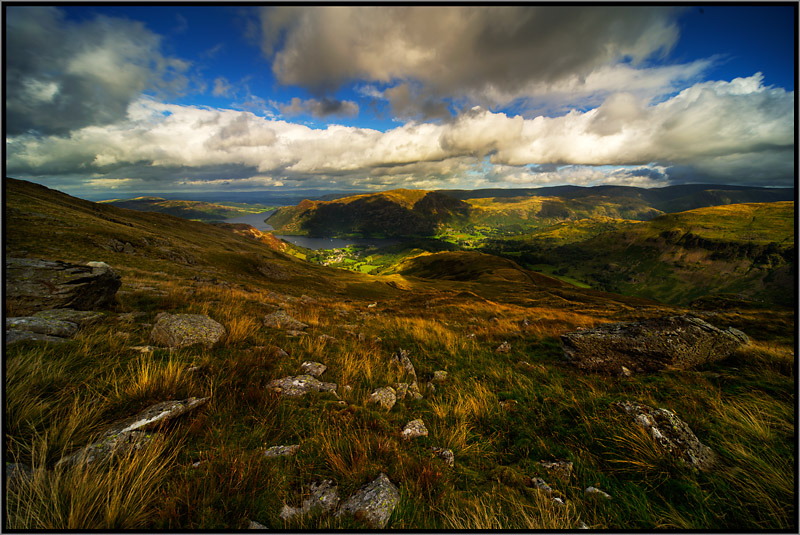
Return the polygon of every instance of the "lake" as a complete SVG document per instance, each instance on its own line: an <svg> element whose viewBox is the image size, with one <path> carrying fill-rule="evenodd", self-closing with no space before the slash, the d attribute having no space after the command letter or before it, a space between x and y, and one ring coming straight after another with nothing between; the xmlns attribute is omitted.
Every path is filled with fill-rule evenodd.
<svg viewBox="0 0 800 535"><path fill-rule="evenodd" d="M314 250L325 249L344 248L350 245L359 245L379 247L397 244L401 240L393 239L384 239L350 238L343 239L337 238L311 238L303 236L292 236L274 235L278 238L288 242L305 248ZM244 223L252 226L261 231L270 231L275 229L264 221L274 213L274 210L255 214L249 214L232 218L226 219L225 223Z"/></svg>
<svg viewBox="0 0 800 535"><path fill-rule="evenodd" d="M244 223L250 225L259 230L262 231L274 230L272 226L264 222L276 211L274 210L269 211L241 216L224 220L225 223Z"/></svg>

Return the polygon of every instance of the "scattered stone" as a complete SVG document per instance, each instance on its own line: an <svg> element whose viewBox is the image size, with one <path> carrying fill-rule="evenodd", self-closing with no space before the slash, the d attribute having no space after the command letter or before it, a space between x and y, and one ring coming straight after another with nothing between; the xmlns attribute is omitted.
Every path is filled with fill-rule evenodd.
<svg viewBox="0 0 800 535"><path fill-rule="evenodd" d="M503 409L511 411L515 409L518 403L516 400L510 399L508 400L504 400L499 403L501 407Z"/></svg>
<svg viewBox="0 0 800 535"><path fill-rule="evenodd" d="M373 308L377 307L377 302L371 304L369 304L367 308Z"/></svg>
<svg viewBox="0 0 800 535"><path fill-rule="evenodd" d="M620 373L621 376L626 377L631 377L632 373L630 369L625 366L621 366Z"/></svg>
<svg viewBox="0 0 800 535"><path fill-rule="evenodd" d="M560 506L566 506L566 505L565 501L562 498L558 497L553 497L552 500L553 503Z"/></svg>
<svg viewBox="0 0 800 535"><path fill-rule="evenodd" d="M100 440L91 444L71 455L63 458L56 463L56 467L64 464L69 465L88 464L96 461L100 461L114 455L127 453L132 450L138 450L151 442L155 434L139 430L130 430L128 431L113 433L108 433Z"/></svg>
<svg viewBox="0 0 800 535"><path fill-rule="evenodd" d="M327 370L327 366L321 363L312 361L306 361L301 364L301 370L303 374L311 375L315 377L319 377Z"/></svg>
<svg viewBox="0 0 800 535"><path fill-rule="evenodd" d="M203 464L207 462L208 461L202 460L192 463L192 467L195 468L199 468L201 464Z"/></svg>
<svg viewBox="0 0 800 535"><path fill-rule="evenodd" d="M448 466L453 467L454 465L454 455L452 450L435 446L432 446L432 451L434 455L444 460L444 461Z"/></svg>
<svg viewBox="0 0 800 535"><path fill-rule="evenodd" d="M344 388L345 393L352 393L353 389L352 386L348 385L345 385Z"/></svg>
<svg viewBox="0 0 800 535"><path fill-rule="evenodd" d="M339 341L334 337L326 334L322 334L317 337L318 340L324 342L329 342L333 344L337 343Z"/></svg>
<svg viewBox="0 0 800 535"><path fill-rule="evenodd" d="M24 331L13 329L11 329L6 331L5 341L6 339L6 345L10 345L18 342L27 341L39 341L51 343L61 343L69 341L66 338L58 337L36 333L29 331Z"/></svg>
<svg viewBox="0 0 800 535"><path fill-rule="evenodd" d="M391 482L385 474L381 473L379 477L370 483L362 487L342 504L336 516L347 514L363 521L372 529L384 529L387 524L392 513L400 498L399 490Z"/></svg>
<svg viewBox="0 0 800 535"><path fill-rule="evenodd" d="M510 344L506 341L505 340L502 344L495 349L495 353L508 353L511 349L511 348Z"/></svg>
<svg viewBox="0 0 800 535"><path fill-rule="evenodd" d="M407 395L411 397L411 398L415 400L419 400L423 398L422 394L420 393L418 385L415 379L408 387Z"/></svg>
<svg viewBox="0 0 800 535"><path fill-rule="evenodd" d="M570 478L573 467L573 463L568 461L540 461L538 464L544 468L550 475L564 482L568 482Z"/></svg>
<svg viewBox="0 0 800 535"><path fill-rule="evenodd" d="M552 494L553 490L544 480L538 477L533 477L535 478L531 478L531 485L535 488L544 492L548 494Z"/></svg>
<svg viewBox="0 0 800 535"><path fill-rule="evenodd" d="M91 310L110 306L114 301L115 295L121 284L121 277L107 265L91 265L23 258L5 258L5 272L6 306L22 316L32 314L38 311L59 308L68 308L80 310Z"/></svg>
<svg viewBox="0 0 800 535"><path fill-rule="evenodd" d="M305 332L300 330L288 330L287 329L286 334L291 337L297 337L307 335L309 334Z"/></svg>
<svg viewBox="0 0 800 535"><path fill-rule="evenodd" d="M427 390L432 393L435 393L436 389L436 387L433 382L431 382L429 381L426 385Z"/></svg>
<svg viewBox="0 0 800 535"><path fill-rule="evenodd" d="M393 388L395 389L397 400L401 400L405 398L408 391L409 387L408 383L395 383Z"/></svg>
<svg viewBox="0 0 800 535"><path fill-rule="evenodd" d="M547 373L547 369L543 365L539 364L532 364L526 361L518 361L517 365L523 369L527 371L537 371L543 373Z"/></svg>
<svg viewBox="0 0 800 535"><path fill-rule="evenodd" d="M644 428L665 452L681 460L691 466L703 470L708 469L715 461L716 455L710 448L701 443L686 423L679 419L673 411L661 408L654 408L635 402L625 401L612 404L618 409L634 418L635 423Z"/></svg>
<svg viewBox="0 0 800 535"><path fill-rule="evenodd" d="M335 383L330 383L322 382L310 375L300 375L296 376L289 376L279 379L274 380L267 384L268 389L281 394L285 396L292 397L302 396L311 391L319 391L335 393L337 386Z"/></svg>
<svg viewBox="0 0 800 535"><path fill-rule="evenodd" d="M265 526L255 521L251 520L250 519L249 524L247 529L252 530L265 530L270 529Z"/></svg>
<svg viewBox="0 0 800 535"><path fill-rule="evenodd" d="M172 348L178 348L201 344L209 348L227 334L223 326L206 315L196 314L177 314L161 313L158 318L156 323L151 332L150 339L151 343Z"/></svg>
<svg viewBox="0 0 800 535"><path fill-rule="evenodd" d="M197 366L193 366L187 367L184 371L184 373L193 373L197 371L201 370L202 366L200 365L195 365Z"/></svg>
<svg viewBox="0 0 800 535"><path fill-rule="evenodd" d="M300 447L300 443L295 445L284 445L274 446L269 448L265 451L264 456L270 458L284 456L291 456L297 453Z"/></svg>
<svg viewBox="0 0 800 535"><path fill-rule="evenodd" d="M396 392L392 387L386 386L377 389L373 391L368 399L368 402L380 404L385 409L390 411L396 402Z"/></svg>
<svg viewBox="0 0 800 535"><path fill-rule="evenodd" d="M605 324L595 328L568 333L561 336L562 344L565 355L575 366L586 371L613 374L624 373L623 367L638 373L658 371L667 368L685 370L702 364L723 360L729 356L740 346L748 342L748 337L742 332L732 328L723 331L699 318L684 315L652 319L639 322Z"/></svg>
<svg viewBox="0 0 800 535"><path fill-rule="evenodd" d="M319 483L315 482L310 485L310 496L302 501L301 507L292 507L285 504L280 514L280 518L287 521L298 515L304 515L310 513L326 513L334 509L338 504L340 500L337 489L336 483L331 480L325 480Z"/></svg>
<svg viewBox="0 0 800 535"><path fill-rule="evenodd" d="M590 486L585 489L585 495L596 496L601 497L607 499L612 499L611 495L593 486Z"/></svg>
<svg viewBox="0 0 800 535"><path fill-rule="evenodd" d="M436 370L438 371L434 371L433 380L433 382L438 383L442 383L446 381L448 374L448 372L443 370Z"/></svg>
<svg viewBox="0 0 800 535"><path fill-rule="evenodd" d="M577 529L583 530L587 530L590 529L588 525L585 522L581 521Z"/></svg>
<svg viewBox="0 0 800 535"><path fill-rule="evenodd" d="M137 318L141 317L146 315L146 313L138 311L133 312L123 313L117 316L117 320L125 322L131 322Z"/></svg>
<svg viewBox="0 0 800 535"><path fill-rule="evenodd" d="M415 370L413 365L409 357L409 352L405 350L401 349L396 353L392 355L391 359L394 364L398 366L409 376L413 379L412 384L416 384L417 378Z"/></svg>
<svg viewBox="0 0 800 535"><path fill-rule="evenodd" d="M137 351L143 354L151 353L157 349L156 347L148 345L144 346L133 346L129 348L129 349L133 351Z"/></svg>
<svg viewBox="0 0 800 535"><path fill-rule="evenodd" d="M209 397L201 398L192 397L184 400L176 400L160 402L149 407L132 417L120 421L111 426L105 433L107 435L123 433L152 426L157 423L162 423L182 415L203 405L208 401Z"/></svg>
<svg viewBox="0 0 800 535"><path fill-rule="evenodd" d="M428 436L428 431L421 419L417 419L409 422L403 428L401 436L403 440L410 440L422 436Z"/></svg>
<svg viewBox="0 0 800 535"><path fill-rule="evenodd" d="M319 304L318 300L311 297L307 295L303 294L299 299L299 302L306 305L314 305Z"/></svg>
<svg viewBox="0 0 800 535"><path fill-rule="evenodd" d="M281 309L264 317L263 322L265 326L273 328L285 329L295 331L301 331L307 328L309 326L291 317L285 310Z"/></svg>

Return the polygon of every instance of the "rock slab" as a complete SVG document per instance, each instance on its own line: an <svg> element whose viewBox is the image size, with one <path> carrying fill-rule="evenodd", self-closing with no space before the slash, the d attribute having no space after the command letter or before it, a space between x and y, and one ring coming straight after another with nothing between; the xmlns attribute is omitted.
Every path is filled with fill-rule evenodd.
<svg viewBox="0 0 800 535"><path fill-rule="evenodd" d="M274 446L269 448L265 451L264 456L269 458L294 455L300 448L300 443L295 445L284 445Z"/></svg>
<svg viewBox="0 0 800 535"><path fill-rule="evenodd" d="M660 408L654 408L636 402L625 401L613 403L616 408L632 417L637 425L644 428L648 433L665 452L693 467L702 470L707 470L715 461L716 455L710 448L701 443L686 423L681 420L671 410Z"/></svg>
<svg viewBox="0 0 800 535"><path fill-rule="evenodd" d="M121 284L121 277L105 263L77 264L64 262L25 258L7 258L5 262L5 282L7 306L20 316L32 314L39 311L60 308L70 308L80 310L89 310L107 307L113 304L115 295Z"/></svg>
<svg viewBox="0 0 800 535"><path fill-rule="evenodd" d="M421 419L417 419L409 422L405 425L402 431L401 435L402 439L406 440L410 440L422 436L428 436L428 431Z"/></svg>
<svg viewBox="0 0 800 535"><path fill-rule="evenodd" d="M351 515L363 521L372 529L384 529L388 523L390 517L400 498L400 494L397 488L383 472L378 478L362 487L342 504L336 516L340 516L344 514Z"/></svg>
<svg viewBox="0 0 800 535"><path fill-rule="evenodd" d="M200 344L209 348L227 334L223 326L206 315L196 314L175 314L163 313L158 316L158 320L151 332L150 339L151 343L172 348L180 348Z"/></svg>
<svg viewBox="0 0 800 535"><path fill-rule="evenodd" d="M698 318L689 316L673 316L642 321L606 324L595 328L568 333L561 336L562 346L566 357L577 367L586 371L618 375L631 372L642 373L654 372L667 368L685 370L710 362L714 362L727 358L740 346L748 342L748 337L742 332L732 328L722 330Z"/></svg>
<svg viewBox="0 0 800 535"><path fill-rule="evenodd" d="M280 518L287 521L298 515L305 515L311 513L326 513L331 511L339 504L340 500L336 483L331 480L324 480L320 482L315 482L310 485L310 496L302 501L301 507L295 507L284 505L280 514Z"/></svg>
<svg viewBox="0 0 800 535"><path fill-rule="evenodd" d="M273 328L286 329L296 331L301 331L307 328L308 325L297 320L290 316L286 311L281 309L265 316L263 322L265 326Z"/></svg>
<svg viewBox="0 0 800 535"><path fill-rule="evenodd" d="M395 404L397 399L396 392L393 388L387 386L379 388L372 392L368 400L369 402L378 404L386 410L390 410Z"/></svg>

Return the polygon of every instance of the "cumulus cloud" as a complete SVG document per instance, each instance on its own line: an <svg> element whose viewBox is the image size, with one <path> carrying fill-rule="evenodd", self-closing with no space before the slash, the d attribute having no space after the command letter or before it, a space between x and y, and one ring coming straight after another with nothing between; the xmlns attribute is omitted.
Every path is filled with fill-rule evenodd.
<svg viewBox="0 0 800 535"><path fill-rule="evenodd" d="M655 68L647 65L646 60L668 52L678 39L677 9L664 7L560 6L444 7L424 6L402 7L270 7L261 11L262 51L272 62L274 74L282 83L306 87L320 95L330 93L348 82L358 80L397 86L414 80L425 88L420 99L408 103L429 107L447 97L464 98L486 105L503 105L520 98L547 95L592 95L599 91L614 92L624 85L651 95L673 90L677 80L687 81L708 65L704 62ZM392 105L408 115L408 106Z"/></svg>
<svg viewBox="0 0 800 535"><path fill-rule="evenodd" d="M100 16L92 20L79 23L66 21L60 9L46 6L9 6L6 11L6 48L12 52L6 58L6 126L8 134L14 135L33 130L41 133L63 135L75 129L91 125L109 124L124 119L129 104L145 90L180 92L186 88L188 80L185 74L190 65L180 59L163 56L159 51L160 38L137 22Z"/></svg>
<svg viewBox="0 0 800 535"><path fill-rule="evenodd" d="M330 116L353 117L357 116L359 112L359 107L355 102L328 98L304 100L294 96L289 104L278 104L278 108L285 116L310 115L317 118L322 118Z"/></svg>
<svg viewBox="0 0 800 535"><path fill-rule="evenodd" d="M230 96L232 92L233 87L228 81L225 77L217 77L214 81L214 87L212 91L213 96L218 97Z"/></svg>
<svg viewBox="0 0 800 535"><path fill-rule="evenodd" d="M193 174L194 182L264 176L287 185L382 187L395 186L418 187L474 187L486 183L529 186L562 183L585 184L612 183L647 186L671 182L702 181L724 183L791 185L794 174L794 92L764 86L760 73L746 78L697 84L658 104L649 104L628 93L613 94L598 108L557 117L540 116L530 119L493 112L477 106L446 123L409 122L387 132L339 125L315 128L240 111L163 104L143 97L130 105L126 120L111 125L89 126L71 133L70 137L19 135L7 139L7 168L11 176L78 175L170 181Z"/></svg>

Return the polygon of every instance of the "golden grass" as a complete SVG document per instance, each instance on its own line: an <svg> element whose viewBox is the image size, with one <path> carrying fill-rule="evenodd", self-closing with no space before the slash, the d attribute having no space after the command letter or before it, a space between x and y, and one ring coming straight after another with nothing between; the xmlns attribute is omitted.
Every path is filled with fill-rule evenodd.
<svg viewBox="0 0 800 535"><path fill-rule="evenodd" d="M87 465L61 466L47 471L47 451L52 448L45 437L35 449L32 464L34 471L30 478L22 480L8 491L7 527L13 529L50 531L72 529L84 530L91 529L111 530L140 528L147 525L161 502L160 493L161 486L177 453L177 447L167 445L165 440L155 439L144 448L116 456L108 467L103 461Z"/></svg>

